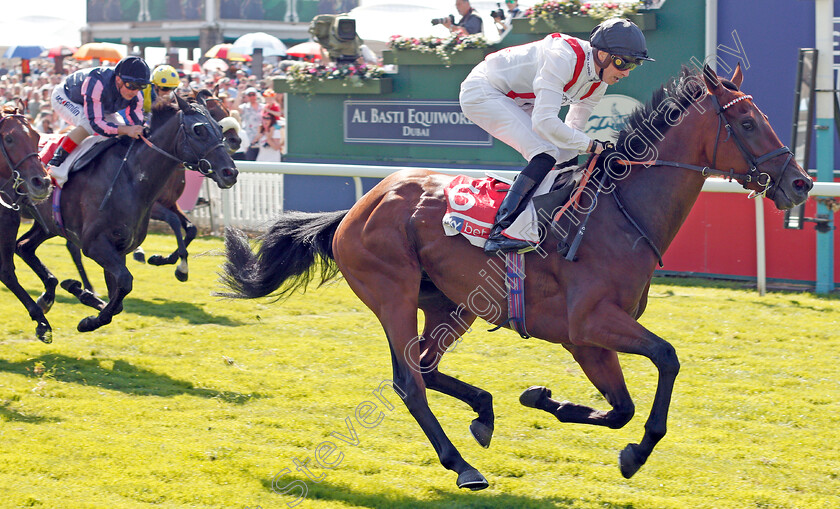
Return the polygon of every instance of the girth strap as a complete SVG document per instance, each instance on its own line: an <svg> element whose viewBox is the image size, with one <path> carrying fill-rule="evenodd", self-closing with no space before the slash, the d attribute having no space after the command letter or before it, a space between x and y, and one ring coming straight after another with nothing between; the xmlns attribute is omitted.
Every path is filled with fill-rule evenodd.
<svg viewBox="0 0 840 509"><path fill-rule="evenodd" d="M530 338L525 325L525 314L524 281L525 274L524 263L524 255L517 252L507 252L505 258L506 270L505 285L508 291L507 301L508 307L508 319L499 325L489 330L488 332L494 332L509 324L524 339Z"/></svg>

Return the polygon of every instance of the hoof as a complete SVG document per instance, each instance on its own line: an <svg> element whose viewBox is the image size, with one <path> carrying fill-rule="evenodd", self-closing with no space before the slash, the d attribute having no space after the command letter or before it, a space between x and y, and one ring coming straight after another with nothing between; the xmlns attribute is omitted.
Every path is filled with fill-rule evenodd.
<svg viewBox="0 0 840 509"><path fill-rule="evenodd" d="M621 452L619 455L619 465L622 476L628 479L632 477L640 468L644 464L644 460L640 460L636 452L636 448L639 448L638 444L628 444Z"/></svg>
<svg viewBox="0 0 840 509"><path fill-rule="evenodd" d="M469 429L474 439L484 448L489 448L494 428L492 425L489 426L481 422L477 419L474 419L470 425Z"/></svg>
<svg viewBox="0 0 840 509"><path fill-rule="evenodd" d="M133 254L133 259L138 262L142 263L146 263L146 259L145 254L142 250L136 250Z"/></svg>
<svg viewBox="0 0 840 509"><path fill-rule="evenodd" d="M87 317L81 320L76 329L80 332L89 332L95 330L99 327L97 317L91 316L92 317Z"/></svg>
<svg viewBox="0 0 840 509"><path fill-rule="evenodd" d="M52 343L52 331L50 325L47 323L39 323L36 327L36 335L38 339L42 342L46 344Z"/></svg>
<svg viewBox="0 0 840 509"><path fill-rule="evenodd" d="M466 488L475 491L481 490L487 488L489 484L485 477L475 469L471 469L459 474L457 481L458 488Z"/></svg>
<svg viewBox="0 0 840 509"><path fill-rule="evenodd" d="M179 270L175 270L175 276L178 281L182 282L186 282L188 279L188 274L187 272L183 272Z"/></svg>
<svg viewBox="0 0 840 509"><path fill-rule="evenodd" d="M78 296L83 290L82 284L78 280L66 279L60 283L61 288L74 296Z"/></svg>
<svg viewBox="0 0 840 509"><path fill-rule="evenodd" d="M551 390L541 386L532 386L524 391L519 398L521 404L527 407L540 409L540 403L544 403L544 400L551 397Z"/></svg>

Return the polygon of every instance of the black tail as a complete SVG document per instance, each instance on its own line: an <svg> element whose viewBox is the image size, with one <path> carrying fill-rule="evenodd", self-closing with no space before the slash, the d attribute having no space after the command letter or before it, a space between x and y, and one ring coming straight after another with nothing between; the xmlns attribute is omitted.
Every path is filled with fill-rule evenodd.
<svg viewBox="0 0 840 509"><path fill-rule="evenodd" d="M338 269L334 261L331 244L337 227L349 211L318 213L286 212L260 239L262 243L257 253L252 252L246 237L241 231L231 228L227 228L225 241L227 261L223 266L220 281L232 292L216 294L224 297L245 298L257 298L274 293L279 298L286 297L299 288L305 289L317 271L315 265L319 260L321 285L338 274Z"/></svg>

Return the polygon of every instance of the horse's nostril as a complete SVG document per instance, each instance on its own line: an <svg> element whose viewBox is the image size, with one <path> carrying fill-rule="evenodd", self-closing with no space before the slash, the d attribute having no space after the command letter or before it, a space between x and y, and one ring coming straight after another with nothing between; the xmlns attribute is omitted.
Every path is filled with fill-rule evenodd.
<svg viewBox="0 0 840 509"><path fill-rule="evenodd" d="M798 190L802 190L809 191L813 187L813 183L809 180L803 179L796 179L793 183L794 187Z"/></svg>

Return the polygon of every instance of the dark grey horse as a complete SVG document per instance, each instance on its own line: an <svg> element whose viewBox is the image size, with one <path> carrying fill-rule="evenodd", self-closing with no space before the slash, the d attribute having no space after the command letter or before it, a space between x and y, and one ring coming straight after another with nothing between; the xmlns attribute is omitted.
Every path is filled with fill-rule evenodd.
<svg viewBox="0 0 840 509"><path fill-rule="evenodd" d="M55 222L50 203L21 208L27 215L41 218L16 242L15 251L43 281L45 290L36 302L42 313L33 312L29 303L19 296L37 324L36 335L44 342L51 342L51 326L44 315L53 305L58 280L34 254L38 246L51 237L62 236L80 248L85 255L98 263L104 270L109 299L107 304L74 280L64 280L61 285L85 304L98 310L100 314L83 318L78 325L79 332L91 331L109 323L114 315L122 311L123 298L132 290L133 278L126 266L126 255L139 246L146 236L152 206L172 173L182 164L212 178L220 188L228 188L235 184L238 172L224 145L221 128L203 106L177 98L177 104L163 104L155 107L147 143L138 140L124 139L113 142L86 165L82 171L69 180L62 190L60 205L63 227ZM3 211L0 217L0 238L16 237L20 219L10 211Z"/></svg>

